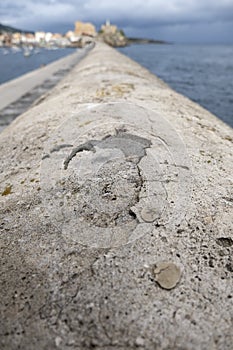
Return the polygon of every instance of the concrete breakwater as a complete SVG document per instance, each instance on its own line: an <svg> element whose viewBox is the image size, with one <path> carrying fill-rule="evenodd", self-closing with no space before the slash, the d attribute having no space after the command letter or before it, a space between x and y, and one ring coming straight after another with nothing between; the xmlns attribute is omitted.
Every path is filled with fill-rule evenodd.
<svg viewBox="0 0 233 350"><path fill-rule="evenodd" d="M230 349L233 340L232 327L232 246L232 130L204 109L173 91L164 83L139 65L106 45L98 43L94 49L41 101L14 121L0 136L1 169L0 173L1 287L1 308L0 343L2 349L87 349L91 348L100 349Z"/></svg>

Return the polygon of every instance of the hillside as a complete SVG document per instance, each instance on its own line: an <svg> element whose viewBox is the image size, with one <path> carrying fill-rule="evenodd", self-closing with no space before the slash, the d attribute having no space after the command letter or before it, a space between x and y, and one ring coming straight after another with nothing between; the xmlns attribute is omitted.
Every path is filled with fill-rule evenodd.
<svg viewBox="0 0 233 350"><path fill-rule="evenodd" d="M22 33L34 33L31 31L21 30L10 26L4 25L0 23L0 34L3 33L13 33L17 32Z"/></svg>

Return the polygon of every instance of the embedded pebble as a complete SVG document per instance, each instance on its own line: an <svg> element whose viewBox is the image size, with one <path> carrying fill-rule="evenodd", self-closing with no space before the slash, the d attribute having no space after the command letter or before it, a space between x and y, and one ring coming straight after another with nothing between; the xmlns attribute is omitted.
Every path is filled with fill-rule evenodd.
<svg viewBox="0 0 233 350"><path fill-rule="evenodd" d="M144 207L141 212L141 218L146 222L152 222L159 218L160 216L160 214L157 208L149 207Z"/></svg>
<svg viewBox="0 0 233 350"><path fill-rule="evenodd" d="M144 345L144 339L142 337L138 336L136 339L135 344L137 347L143 347Z"/></svg>
<svg viewBox="0 0 233 350"><path fill-rule="evenodd" d="M59 347L61 345L62 341L61 337L56 337L55 339L55 343L56 347Z"/></svg>
<svg viewBox="0 0 233 350"><path fill-rule="evenodd" d="M179 267L173 263L171 262L160 262L154 266L153 272L155 280L161 287L168 290L174 288L180 280L181 276L181 271Z"/></svg>
<svg viewBox="0 0 233 350"><path fill-rule="evenodd" d="M3 192L1 194L2 196L6 196L12 193L12 185L7 185Z"/></svg>

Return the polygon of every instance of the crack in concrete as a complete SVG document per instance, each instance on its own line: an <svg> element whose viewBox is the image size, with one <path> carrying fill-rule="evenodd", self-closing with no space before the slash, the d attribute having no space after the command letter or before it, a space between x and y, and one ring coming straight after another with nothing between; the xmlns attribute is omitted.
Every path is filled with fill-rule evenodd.
<svg viewBox="0 0 233 350"><path fill-rule="evenodd" d="M50 150L50 153L57 152L58 152L62 149L65 148L69 148L74 146L70 144L60 144L62 145L58 145L54 147Z"/></svg>

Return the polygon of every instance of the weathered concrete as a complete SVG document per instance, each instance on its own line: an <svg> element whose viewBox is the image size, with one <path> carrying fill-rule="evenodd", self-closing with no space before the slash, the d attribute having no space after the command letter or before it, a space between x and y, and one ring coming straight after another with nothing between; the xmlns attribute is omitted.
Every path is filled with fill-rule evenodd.
<svg viewBox="0 0 233 350"><path fill-rule="evenodd" d="M1 349L167 349L231 349L233 341L232 325L232 273L233 269L232 256L233 239L232 232L232 130L202 108L174 91L142 67L103 44L98 44L46 98L16 120L0 134L1 178L1 222Z"/></svg>

